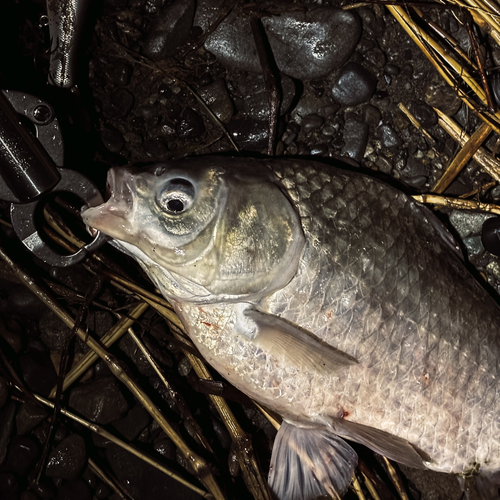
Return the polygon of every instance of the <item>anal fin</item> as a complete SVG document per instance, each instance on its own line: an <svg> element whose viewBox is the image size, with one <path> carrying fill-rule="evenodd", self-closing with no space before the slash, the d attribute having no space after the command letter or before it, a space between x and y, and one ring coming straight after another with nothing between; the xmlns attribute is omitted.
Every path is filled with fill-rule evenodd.
<svg viewBox="0 0 500 500"><path fill-rule="evenodd" d="M430 462L431 458L404 439L393 435L389 433L372 427L342 419L332 418L331 423L334 432L347 439L364 445L372 450L393 460L411 467L418 468L425 468L424 460Z"/></svg>
<svg viewBox="0 0 500 500"><path fill-rule="evenodd" d="M357 456L353 449L342 439L326 428L302 428L284 421L280 428L276 437L272 453L269 477L269 484L279 500L311 500L324 495L328 495L334 499L340 499L347 491L357 464Z"/></svg>

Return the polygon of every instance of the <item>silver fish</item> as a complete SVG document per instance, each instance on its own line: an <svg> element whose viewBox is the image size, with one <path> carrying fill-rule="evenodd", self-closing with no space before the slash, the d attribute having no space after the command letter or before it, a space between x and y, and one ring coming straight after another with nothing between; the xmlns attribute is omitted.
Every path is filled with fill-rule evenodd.
<svg viewBox="0 0 500 500"><path fill-rule="evenodd" d="M466 269L454 240L433 214L400 191L374 178L313 162L296 160L263 160L205 157L158 164L148 170L112 169L108 175L111 197L105 204L82 213L86 224L115 238L117 246L134 257L173 306L201 354L225 378L250 397L281 414L284 419L273 448L269 481L278 498L285 500L309 499L325 494L338 498L346 492L358 457L343 438L363 444L402 464L452 473L466 473L477 469L495 490L500 463L500 399L498 395L500 348L500 309Z"/></svg>

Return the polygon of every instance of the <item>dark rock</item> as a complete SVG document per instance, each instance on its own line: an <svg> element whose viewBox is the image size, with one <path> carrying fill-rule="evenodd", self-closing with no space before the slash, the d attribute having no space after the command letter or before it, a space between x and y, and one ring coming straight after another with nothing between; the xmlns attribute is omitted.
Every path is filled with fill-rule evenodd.
<svg viewBox="0 0 500 500"><path fill-rule="evenodd" d="M303 117L301 123L301 127L302 131L306 134L319 128L323 125L324 121L322 117L317 114L310 114Z"/></svg>
<svg viewBox="0 0 500 500"><path fill-rule="evenodd" d="M373 105L369 104L363 109L364 119L365 123L370 127L374 128L378 125L381 119L381 113L379 109Z"/></svg>
<svg viewBox="0 0 500 500"><path fill-rule="evenodd" d="M115 428L123 437L129 441L134 440L149 424L151 419L149 414L142 405L138 404L132 408L124 418L116 421L112 424Z"/></svg>
<svg viewBox="0 0 500 500"><path fill-rule="evenodd" d="M344 64L354 50L361 34L361 24L359 18L354 12L322 7L306 11L284 12L280 16L264 17L262 19L275 60L280 70L291 77L303 80L315 79L325 75Z"/></svg>
<svg viewBox="0 0 500 500"><path fill-rule="evenodd" d="M29 487L35 492L38 497L44 500L49 500L54 498L57 492L53 482L49 480L43 480L43 479L37 482L33 482Z"/></svg>
<svg viewBox="0 0 500 500"><path fill-rule="evenodd" d="M49 310L46 310L39 323L40 333L41 339L50 351L58 352L62 352L68 340L71 330L56 314Z"/></svg>
<svg viewBox="0 0 500 500"><path fill-rule="evenodd" d="M177 133L180 139L199 139L205 131L205 126L202 117L193 109L188 107L184 109L178 120L177 129Z"/></svg>
<svg viewBox="0 0 500 500"><path fill-rule="evenodd" d="M297 134L286 129L281 138L281 140L283 143L283 144L288 146L289 145L296 139L297 135Z"/></svg>
<svg viewBox="0 0 500 500"><path fill-rule="evenodd" d="M438 119L437 115L435 112L429 105L422 101L413 101L410 106L410 110L422 127L426 129L431 127L438 123Z"/></svg>
<svg viewBox="0 0 500 500"><path fill-rule="evenodd" d="M2 409L5 405L8 399L9 395L9 385L4 377L0 376L0 409Z"/></svg>
<svg viewBox="0 0 500 500"><path fill-rule="evenodd" d="M122 61L113 61L113 63L109 65L108 72L109 77L112 82L119 86L125 86L129 84L131 79L132 71L132 67L128 64Z"/></svg>
<svg viewBox="0 0 500 500"><path fill-rule="evenodd" d="M5 312L11 314L18 314L33 319L38 319L46 308L46 307L28 288L23 285L16 285L9 290L8 295L8 299L0 301L0 312Z"/></svg>
<svg viewBox="0 0 500 500"><path fill-rule="evenodd" d="M80 474L87 461L86 448L84 439L79 434L71 434L61 442L57 446L50 454L47 461L46 472L47 477L69 480L76 479Z"/></svg>
<svg viewBox="0 0 500 500"><path fill-rule="evenodd" d="M165 458L169 460L175 461L176 453L176 447L172 441L172 440L167 437L163 432L155 441L153 446L156 452L157 452Z"/></svg>
<svg viewBox="0 0 500 500"><path fill-rule="evenodd" d="M24 436L13 436L10 442L7 459L3 466L3 470L15 473L20 476L26 476L31 470L36 461L39 456L40 450L38 445L34 440Z"/></svg>
<svg viewBox="0 0 500 500"><path fill-rule="evenodd" d="M103 500L107 498L112 494L113 490L105 483L101 481L99 481L95 489L95 495L99 500Z"/></svg>
<svg viewBox="0 0 500 500"><path fill-rule="evenodd" d="M143 51L146 56L152 59L157 60L174 55L178 47L185 43L188 38L193 21L195 9L195 0L173 0L162 7L159 13L155 15L147 37L144 43Z"/></svg>
<svg viewBox="0 0 500 500"><path fill-rule="evenodd" d="M16 320L9 318L4 318L0 317L0 335L3 339L12 349L15 353L19 354L23 347L22 327Z"/></svg>
<svg viewBox="0 0 500 500"><path fill-rule="evenodd" d="M409 119L406 115L406 114L399 110L393 115L393 123L394 125L397 129L402 130L406 129L411 123Z"/></svg>
<svg viewBox="0 0 500 500"><path fill-rule="evenodd" d="M168 154L168 148L164 141L159 138L148 140L143 143L143 147L146 154L151 159L156 161L164 159Z"/></svg>
<svg viewBox="0 0 500 500"><path fill-rule="evenodd" d="M298 148L297 154L301 156L307 156L311 154L311 151L309 147L306 143L302 142L300 142L297 144Z"/></svg>
<svg viewBox="0 0 500 500"><path fill-rule="evenodd" d="M267 146L268 140L268 122L257 121L246 117L236 117L231 120L227 126L227 128L233 139L240 148L244 150L255 151L260 151Z"/></svg>
<svg viewBox="0 0 500 500"><path fill-rule="evenodd" d="M234 109L233 103L228 93L226 85L222 78L219 78L212 82L199 88L198 93L203 100L220 121L227 124L232 118Z"/></svg>
<svg viewBox="0 0 500 500"><path fill-rule="evenodd" d="M110 152L114 153L118 153L122 151L125 144L125 141L121 133L114 129L104 128L101 133L101 140L103 144Z"/></svg>
<svg viewBox="0 0 500 500"><path fill-rule="evenodd" d="M165 498L181 498L184 500L198 500L202 497L192 491L164 474L150 465L115 445L111 445L105 451L106 457L114 473L122 484L127 484L127 492L136 500L165 500Z"/></svg>
<svg viewBox="0 0 500 500"><path fill-rule="evenodd" d="M445 84L429 83L425 88L425 101L428 105L438 109L449 116L453 116L460 109L462 102L457 93L453 88ZM494 88L494 78L492 81L492 88Z"/></svg>
<svg viewBox="0 0 500 500"><path fill-rule="evenodd" d="M341 153L342 155L360 162L364 155L368 139L369 131L368 125L360 121L354 117L349 117L345 123L343 134L344 147L342 149Z"/></svg>
<svg viewBox="0 0 500 500"><path fill-rule="evenodd" d="M392 164L389 159L382 155L381 154L375 163L375 164L380 171L384 173L388 174L391 172L392 168Z"/></svg>
<svg viewBox="0 0 500 500"><path fill-rule="evenodd" d="M103 111L109 118L116 119L123 119L127 117L133 107L134 101L134 97L131 92L124 88L120 88L109 94L109 100L103 103Z"/></svg>
<svg viewBox="0 0 500 500"><path fill-rule="evenodd" d="M18 500L20 493L20 487L16 475L11 472L0 472L0 498L3 500Z"/></svg>
<svg viewBox="0 0 500 500"><path fill-rule="evenodd" d="M19 361L22 375L28 387L33 391L44 396L48 396L52 388L57 382L57 375L53 365L48 354L39 352L28 352L20 356Z"/></svg>
<svg viewBox="0 0 500 500"><path fill-rule="evenodd" d="M386 64L384 68L384 72L389 75L392 76L397 76L400 72L400 68L393 64Z"/></svg>
<svg viewBox="0 0 500 500"><path fill-rule="evenodd" d="M2 464L7 456L8 444L9 444L11 435L14 429L14 420L16 409L16 403L10 402L0 410L0 464Z"/></svg>
<svg viewBox="0 0 500 500"><path fill-rule="evenodd" d="M161 118L158 113L158 106L153 104L142 104L144 105L137 106L134 112L137 117L141 117L143 125L148 128L152 128L156 127L159 123Z"/></svg>
<svg viewBox="0 0 500 500"><path fill-rule="evenodd" d="M39 500L39 497L32 491L28 490L21 493L20 500Z"/></svg>
<svg viewBox="0 0 500 500"><path fill-rule="evenodd" d="M368 51L364 55L365 61L371 64L375 69L380 70L385 67L386 61L386 56L384 52L378 47L374 47L374 48Z"/></svg>
<svg viewBox="0 0 500 500"><path fill-rule="evenodd" d="M174 123L167 120L165 120L161 125L159 129L160 134L166 138L170 138L176 134L175 125Z"/></svg>
<svg viewBox="0 0 500 500"><path fill-rule="evenodd" d="M377 129L376 133L377 137L381 140L382 145L387 148L393 148L401 145L402 142L399 136L390 125L382 124Z"/></svg>
<svg viewBox="0 0 500 500"><path fill-rule="evenodd" d="M17 413L16 418L16 429L18 435L24 435L28 433L33 429L48 416L47 411L41 407L31 402L28 402L21 405Z"/></svg>
<svg viewBox="0 0 500 500"><path fill-rule="evenodd" d="M124 416L129 407L127 402L121 391L119 383L113 377L105 377L89 383L80 385L72 389L70 396L69 403L71 407L86 418L101 425L105 425Z"/></svg>
<svg viewBox="0 0 500 500"><path fill-rule="evenodd" d="M361 19L364 29L368 35L373 36L381 35L384 30L383 20L381 25L375 13L372 8L366 7L362 7L356 10Z"/></svg>
<svg viewBox="0 0 500 500"><path fill-rule="evenodd" d="M300 123L303 117L310 114L320 114L320 110L328 106L332 105L331 99L325 96L321 98L317 98L312 91L306 84L303 94L299 100L299 101L291 113L292 119L299 123ZM339 109L339 105L337 103L332 104L337 107L337 111Z"/></svg>
<svg viewBox="0 0 500 500"><path fill-rule="evenodd" d="M252 118L259 121L267 120L269 115L269 93L262 75L249 75L249 77L240 79L238 83L237 96L239 98L237 104L238 110ZM280 83L282 95L279 112L282 115L288 111L295 97L296 89L295 84L291 78L282 74Z"/></svg>
<svg viewBox="0 0 500 500"><path fill-rule="evenodd" d="M71 330L59 317L49 310L46 310L39 323L41 338L51 352L62 352L71 332ZM113 326L113 317L106 311L90 311L85 320L85 324L88 330L100 337L108 331ZM77 352L85 352L89 349L82 340L76 339Z"/></svg>
<svg viewBox="0 0 500 500"><path fill-rule="evenodd" d="M85 323L88 329L100 338L111 329L115 322L113 314L107 311L98 310L96 311L89 311L87 315Z"/></svg>
<svg viewBox="0 0 500 500"><path fill-rule="evenodd" d="M362 66L356 63L349 63L344 66L340 72L332 89L333 98L342 105L347 106L353 106L368 101L375 91L377 81L376 77Z"/></svg>
<svg viewBox="0 0 500 500"><path fill-rule="evenodd" d="M310 150L310 154L313 156L323 156L327 154L328 152L328 146L325 144L315 144Z"/></svg>
<svg viewBox="0 0 500 500"><path fill-rule="evenodd" d="M424 164L420 161L412 156L410 156L407 161L404 169L400 171L400 176L401 180L410 186L420 188L424 186L428 179L428 170Z"/></svg>
<svg viewBox="0 0 500 500"><path fill-rule="evenodd" d="M84 471L81 477L85 480L89 487L93 490L95 490L99 481L99 480L96 474L91 470L89 466L87 466Z"/></svg>
<svg viewBox="0 0 500 500"><path fill-rule="evenodd" d="M91 277L90 273L83 268L83 266L69 266L71 267L58 268L52 267L49 272L51 277L69 288L83 294L87 292L87 285Z"/></svg>
<svg viewBox="0 0 500 500"><path fill-rule="evenodd" d="M316 79L341 66L352 53L359 39L361 31L361 24L357 15L353 12L321 7L304 11L283 11L280 16L265 16L261 18L278 68L290 77L300 79ZM205 48L216 56L223 64L232 68L261 73L261 67L257 54L249 21L251 15L233 11L205 41ZM205 32L219 14L220 4L214 0L199 1L195 21Z"/></svg>
<svg viewBox="0 0 500 500"><path fill-rule="evenodd" d="M88 486L83 479L80 478L69 481L65 483L59 488L56 500L92 500L92 494Z"/></svg>
<svg viewBox="0 0 500 500"><path fill-rule="evenodd" d="M322 117L325 118L329 118L333 116L340 108L340 107L337 103L334 103L321 107L317 109L317 113Z"/></svg>
<svg viewBox="0 0 500 500"><path fill-rule="evenodd" d="M178 371L181 376L185 377L190 373L192 369L192 365L188 359L188 358L184 356L178 363Z"/></svg>

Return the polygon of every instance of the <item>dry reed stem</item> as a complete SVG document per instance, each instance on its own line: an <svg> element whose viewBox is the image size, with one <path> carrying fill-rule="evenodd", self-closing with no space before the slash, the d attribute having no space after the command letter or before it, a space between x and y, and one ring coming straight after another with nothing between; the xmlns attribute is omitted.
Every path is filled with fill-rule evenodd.
<svg viewBox="0 0 500 500"><path fill-rule="evenodd" d="M162 429L173 442L184 456L197 476L217 500L226 500L224 496L208 466L203 458L191 450L166 419L149 397L131 377L125 372L116 358L104 349L102 345L85 332L82 328L78 328L75 333L103 360L111 371L135 396L157 422ZM50 309L70 328L74 328L74 320L70 314L60 306L58 302L31 276L0 247L0 258L10 266L21 280L31 291L42 302Z"/></svg>

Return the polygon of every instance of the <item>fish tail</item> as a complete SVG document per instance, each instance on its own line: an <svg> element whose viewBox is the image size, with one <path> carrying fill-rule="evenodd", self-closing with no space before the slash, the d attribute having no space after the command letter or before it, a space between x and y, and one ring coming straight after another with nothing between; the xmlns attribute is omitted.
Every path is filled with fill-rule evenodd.
<svg viewBox="0 0 500 500"><path fill-rule="evenodd" d="M308 500L327 495L334 499L341 499L349 487L357 462L357 456L354 450L341 438L324 428L301 428L284 421L276 437L273 449L268 480L271 488L279 500Z"/></svg>

